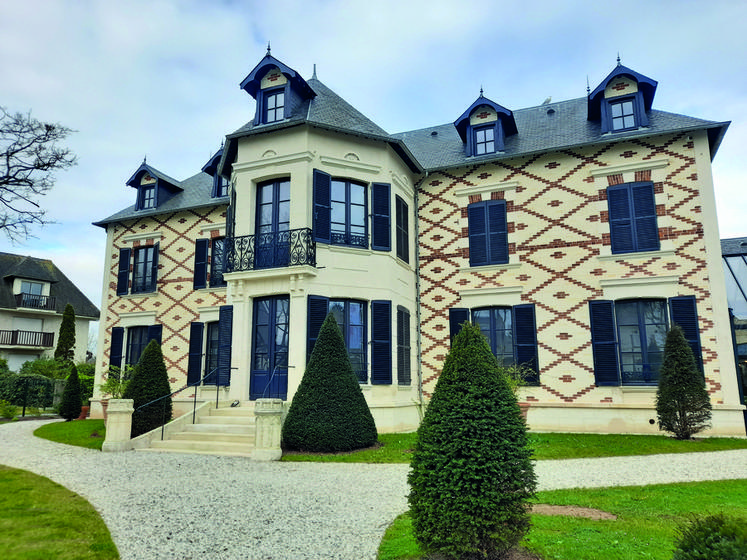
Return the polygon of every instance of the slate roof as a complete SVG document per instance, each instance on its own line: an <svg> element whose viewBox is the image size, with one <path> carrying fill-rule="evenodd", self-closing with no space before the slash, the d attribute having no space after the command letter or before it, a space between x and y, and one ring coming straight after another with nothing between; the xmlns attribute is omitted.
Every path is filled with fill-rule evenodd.
<svg viewBox="0 0 747 560"><path fill-rule="evenodd" d="M743 255L747 254L747 237L741 237L737 238L723 239L720 241L721 247L722 256L739 255Z"/></svg>
<svg viewBox="0 0 747 560"><path fill-rule="evenodd" d="M13 290L13 280L17 278L50 282L50 296L56 298L56 312L62 314L67 303L71 304L75 308L76 317L99 319L100 315L99 309L53 264L51 260L7 253L0 253L0 308L16 309L16 305Z"/></svg>
<svg viewBox="0 0 747 560"><path fill-rule="evenodd" d="M654 110L648 112L650 126L634 131L601 135L599 122L587 120L587 97L575 99L512 111L519 133L505 137L505 148L504 152L467 158L463 143L452 123L391 135L404 142L424 170L431 171L481 162L522 156L544 151L561 149L676 131L709 129L711 138L711 152L713 156L729 123L720 123Z"/></svg>
<svg viewBox="0 0 747 560"><path fill-rule="evenodd" d="M201 172L183 181L171 180L177 186L184 190L175 194L156 208L144 210L136 210L136 205L134 204L102 220L93 223L98 226L103 227L110 223L151 216L194 208L224 204L228 205L228 197L212 198L213 178L206 173Z"/></svg>

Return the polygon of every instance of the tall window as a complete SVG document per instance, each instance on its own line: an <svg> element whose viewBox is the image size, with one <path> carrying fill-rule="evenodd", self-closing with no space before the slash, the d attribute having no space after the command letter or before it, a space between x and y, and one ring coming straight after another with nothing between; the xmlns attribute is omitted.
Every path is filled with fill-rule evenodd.
<svg viewBox="0 0 747 560"><path fill-rule="evenodd" d="M285 105L284 94L284 89L264 92L264 111L265 123L270 123L279 121L284 118L284 109Z"/></svg>
<svg viewBox="0 0 747 560"><path fill-rule="evenodd" d="M332 179L330 195L331 209L331 243L367 247L366 215L367 211L366 200L366 186L349 181L336 179Z"/></svg>
<svg viewBox="0 0 747 560"><path fill-rule="evenodd" d="M608 187L607 192L609 214L611 253L620 253L658 250L660 248L655 197L653 182L638 182Z"/></svg>
<svg viewBox="0 0 747 560"><path fill-rule="evenodd" d="M405 262L409 262L409 240L408 207L406 203L397 195L395 199L396 211L396 243L397 257L401 259Z"/></svg>
<svg viewBox="0 0 747 560"><path fill-rule="evenodd" d="M488 127L482 127L473 129L474 135L474 144L475 150L474 155L481 155L495 152L495 129L493 125Z"/></svg>
<svg viewBox="0 0 747 560"><path fill-rule="evenodd" d="M504 200L489 200L468 205L469 255L471 266L509 263L506 209L506 204Z"/></svg>
<svg viewBox="0 0 747 560"><path fill-rule="evenodd" d="M140 191L141 197L140 205L140 209L150 209L155 207L156 188L155 184L154 185L141 187Z"/></svg>
<svg viewBox="0 0 747 560"><path fill-rule="evenodd" d="M212 322L207 324L207 330L205 354L205 364L204 375L205 377L204 384L216 384L217 376L218 359L219 351L219 322Z"/></svg>
<svg viewBox="0 0 747 560"><path fill-rule="evenodd" d="M365 383L367 379L366 344L366 303L352 300L329 300L329 310L335 318L342 332L354 372L361 383Z"/></svg>
<svg viewBox="0 0 747 560"><path fill-rule="evenodd" d="M631 300L615 302L615 313L618 332L621 377L623 384L657 384L668 326L667 321L666 302L662 300Z"/></svg>
<svg viewBox="0 0 747 560"><path fill-rule="evenodd" d="M472 311L473 322L480 326L481 332L485 335L489 342L491 350L501 364L507 366L514 363L514 345L512 311L511 307L492 307L494 308L478 309Z"/></svg>
<svg viewBox="0 0 747 560"><path fill-rule="evenodd" d="M132 293L151 292L156 290L157 272L157 266L156 262L157 246L149 246L135 249L134 265L132 281Z"/></svg>
<svg viewBox="0 0 747 560"><path fill-rule="evenodd" d="M612 130L615 131L631 129L636 127L635 116L635 110L634 101L631 99L610 103Z"/></svg>
<svg viewBox="0 0 747 560"><path fill-rule="evenodd" d="M289 296L274 296L254 300L252 369L250 384L250 398L255 399L264 397L285 399L287 395L287 381L289 338Z"/></svg>
<svg viewBox="0 0 747 560"><path fill-rule="evenodd" d="M213 238L211 243L210 270L210 279L209 281L210 287L218 287L225 286L226 282L223 277L224 265L224 254L225 238L221 237L217 238Z"/></svg>
<svg viewBox="0 0 747 560"><path fill-rule="evenodd" d="M21 301L21 305L24 307L36 308L43 307L46 303L42 297L43 283L23 280L21 283L21 292L22 296Z"/></svg>
<svg viewBox="0 0 747 560"><path fill-rule="evenodd" d="M410 385L411 381L410 334L410 316L409 311L398 305L397 312L397 377L399 385Z"/></svg>
<svg viewBox="0 0 747 560"><path fill-rule="evenodd" d="M224 197L228 195L228 181L223 177L216 171L215 173L214 180L213 197Z"/></svg>
<svg viewBox="0 0 747 560"><path fill-rule="evenodd" d="M130 327L127 332L126 364L131 365L137 364L143 351L149 342L148 331L148 326L137 326L135 327Z"/></svg>

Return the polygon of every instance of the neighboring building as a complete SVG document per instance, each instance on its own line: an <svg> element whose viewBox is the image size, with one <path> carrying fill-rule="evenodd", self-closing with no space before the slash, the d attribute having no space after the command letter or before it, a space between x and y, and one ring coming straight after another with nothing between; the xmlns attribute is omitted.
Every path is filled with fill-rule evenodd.
<svg viewBox="0 0 747 560"><path fill-rule="evenodd" d="M72 305L76 314L75 336L75 362L86 361L89 329L89 322L99 320L99 311L73 283L49 260L0 252L0 357L5 358L11 371L18 371L24 362L53 357L63 313L68 302Z"/></svg>
<svg viewBox="0 0 747 560"><path fill-rule="evenodd" d="M745 396L747 396L747 236L742 238L722 239L721 245L724 273L726 281L727 299L730 312L735 352L738 370L738 385L741 389L740 394L740 402L745 403ZM747 426L747 411L745 411L745 423Z"/></svg>
<svg viewBox="0 0 747 560"><path fill-rule="evenodd" d="M101 377L110 364L134 363L148 339L160 339L175 390L195 381L199 399L253 400L265 396L292 400L323 317L331 310L340 323L351 360L380 431L408 430L418 426L420 407L431 396L452 336L465 319L479 323L501 362L527 364L534 372L521 397L530 402L529 423L533 429L653 433L655 391L665 332L674 321L682 325L703 370L714 407L714 433L744 434L733 360L710 165L728 125L652 109L657 83L619 64L588 97L512 111L481 95L452 123L391 136L313 77L309 81L268 53L240 84L257 103L253 120L227 137L225 145L195 176L180 182L144 163L126 184L136 189L136 204L98 223L108 235L98 369ZM190 388L178 394L177 405L194 393Z"/></svg>

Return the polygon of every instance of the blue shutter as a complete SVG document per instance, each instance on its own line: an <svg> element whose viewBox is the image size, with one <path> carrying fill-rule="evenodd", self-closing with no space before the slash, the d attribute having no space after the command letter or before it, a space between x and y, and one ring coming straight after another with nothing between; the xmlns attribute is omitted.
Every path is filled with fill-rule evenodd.
<svg viewBox="0 0 747 560"><path fill-rule="evenodd" d="M190 325L190 331L187 378L187 383L190 385L199 383L201 378L202 354L204 323L200 322L192 322Z"/></svg>
<svg viewBox="0 0 747 560"><path fill-rule="evenodd" d="M627 185L621 185L608 188L607 193L609 216L609 222L611 242L611 249L612 253L619 253L632 252L636 250L633 235L632 213L630 203L629 189Z"/></svg>
<svg viewBox="0 0 747 560"><path fill-rule="evenodd" d="M462 324L465 322L469 322L470 318L470 310L467 308L451 308L449 311L450 342L460 332Z"/></svg>
<svg viewBox="0 0 747 560"><path fill-rule="evenodd" d="M468 224L469 240L470 262L470 266L478 266L488 264L488 252L487 248L488 242L486 216L485 207L485 203L473 203L468 208Z"/></svg>
<svg viewBox="0 0 747 560"><path fill-rule="evenodd" d="M129 290L129 277L130 267L131 249L127 248L119 250L119 258L116 295L126 295Z"/></svg>
<svg viewBox="0 0 747 560"><path fill-rule="evenodd" d="M329 299L328 297L310 295L308 298L308 308L307 353L307 361L310 356L318 337L319 331L328 313Z"/></svg>
<svg viewBox="0 0 747 560"><path fill-rule="evenodd" d="M402 307L397 307L397 338L398 342L397 357L397 376L399 385L410 385L411 381L410 366L410 316L409 311Z"/></svg>
<svg viewBox="0 0 747 560"><path fill-rule="evenodd" d="M233 305L227 305L219 307L218 364L218 368L216 386L230 386L231 368L232 324L233 320Z"/></svg>
<svg viewBox="0 0 747 560"><path fill-rule="evenodd" d="M159 243L155 243L153 250L153 261L151 271L149 291L156 291L157 286L158 270L159 247Z"/></svg>
<svg viewBox="0 0 747 560"><path fill-rule="evenodd" d="M502 199L498 201L491 201L487 206L488 242L489 252L487 261L491 264L500 264L509 262L507 227L506 204Z"/></svg>
<svg viewBox="0 0 747 560"><path fill-rule="evenodd" d="M589 301L591 335L594 364L595 381L597 386L620 386L615 320L614 315L614 302L605 300Z"/></svg>
<svg viewBox="0 0 747 560"><path fill-rule="evenodd" d="M638 183L631 185L631 196L633 203L634 214L635 234L638 251L659 250L660 246L658 231L655 197L653 183Z"/></svg>
<svg viewBox="0 0 747 560"><path fill-rule="evenodd" d="M314 235L314 239L319 242L330 243L331 239L331 176L321 171L314 169L313 174L314 208L314 217L313 221Z"/></svg>
<svg viewBox="0 0 747 560"><path fill-rule="evenodd" d="M148 343L152 340L156 340L161 346L162 340L162 330L163 326L160 324L155 325L148 326L147 334Z"/></svg>
<svg viewBox="0 0 747 560"><path fill-rule="evenodd" d="M372 188L372 249L383 251L391 251L391 222L390 191L390 185L382 183L373 183Z"/></svg>
<svg viewBox="0 0 747 560"><path fill-rule="evenodd" d="M372 341L371 362L372 366L371 381L372 384L392 384L392 368L391 345L392 338L391 301L385 300L376 300L371 302L372 320Z"/></svg>
<svg viewBox="0 0 747 560"><path fill-rule="evenodd" d="M397 195L395 199L396 215L396 249L397 257L403 260L404 262L409 263L409 226L408 205Z"/></svg>
<svg viewBox="0 0 747 560"><path fill-rule="evenodd" d="M193 287L195 290L205 288L207 284L207 275L208 255L209 239L198 239L195 243L194 277L193 282Z"/></svg>
<svg viewBox="0 0 747 560"><path fill-rule="evenodd" d="M537 342L536 333L535 308L534 304L524 304L513 307L515 363L526 366L536 373L526 379L528 383L539 383L539 376Z"/></svg>
<svg viewBox="0 0 747 560"><path fill-rule="evenodd" d="M111 343L110 358L109 362L110 366L121 367L122 365L124 334L124 327L112 327L112 338Z"/></svg>
<svg viewBox="0 0 747 560"><path fill-rule="evenodd" d="M703 372L702 353L696 304L696 300L694 296L677 296L669 299L670 313L672 324L677 324L682 328L685 338L692 350L699 369Z"/></svg>

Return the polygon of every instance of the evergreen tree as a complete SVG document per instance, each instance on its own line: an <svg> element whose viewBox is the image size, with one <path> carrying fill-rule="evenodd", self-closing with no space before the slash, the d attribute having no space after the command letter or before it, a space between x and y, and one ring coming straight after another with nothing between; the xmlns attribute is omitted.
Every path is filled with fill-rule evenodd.
<svg viewBox="0 0 747 560"><path fill-rule="evenodd" d="M58 342L55 351L54 358L66 362L72 362L74 357L75 335L75 314L73 306L68 303L65 308L60 327L58 337Z"/></svg>
<svg viewBox="0 0 747 560"><path fill-rule="evenodd" d="M674 434L675 439L689 439L692 435L709 427L711 418L711 402L705 387L704 377L698 369L692 350L685 338L681 328L675 324L667 334L662 365L661 364L656 399L656 407L659 429Z"/></svg>
<svg viewBox="0 0 747 560"><path fill-rule="evenodd" d="M414 534L425 552L439 558L468 559L499 558L519 542L531 525L526 501L534 495L536 483L526 429L516 398L478 326L466 323L453 341L432 397L421 424L408 478L411 489L409 500Z"/></svg>
<svg viewBox="0 0 747 560"><path fill-rule="evenodd" d="M323 323L300 385L294 397L282 429L283 447L287 449L321 452L340 452L369 447L375 444L378 438L375 423L352 368L342 335L334 317L330 312Z"/></svg>
<svg viewBox="0 0 747 560"><path fill-rule="evenodd" d="M171 420L172 412L172 400L170 396L138 411L139 407L164 396L170 395L171 390L166 367L163 357L160 344L155 340L151 340L142 353L140 359L134 369L133 375L123 395L124 399L133 399L135 411L132 417L132 425L131 434L133 438L159 427L164 423Z"/></svg>
<svg viewBox="0 0 747 560"><path fill-rule="evenodd" d="M59 413L61 417L68 421L78 418L81 414L82 406L81 389L76 365L72 365L64 390L59 408Z"/></svg>

